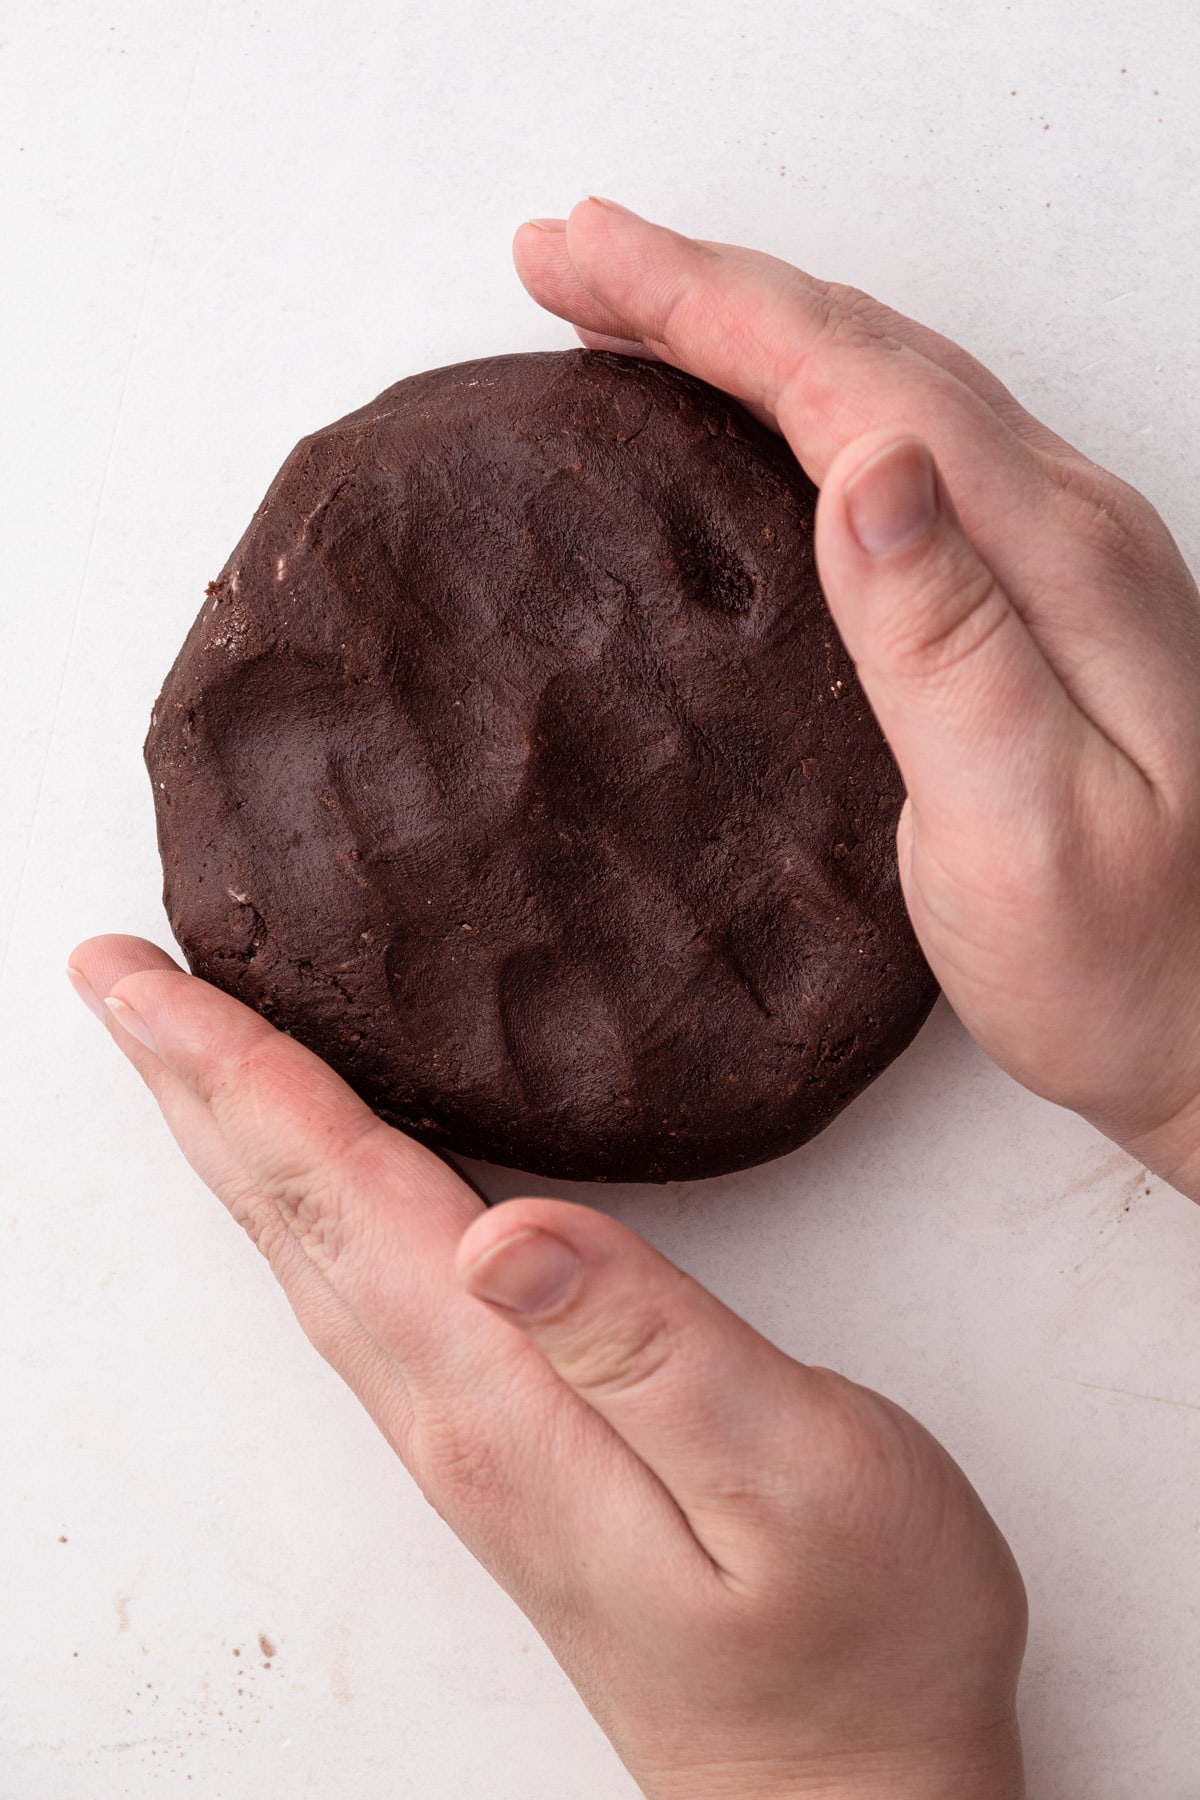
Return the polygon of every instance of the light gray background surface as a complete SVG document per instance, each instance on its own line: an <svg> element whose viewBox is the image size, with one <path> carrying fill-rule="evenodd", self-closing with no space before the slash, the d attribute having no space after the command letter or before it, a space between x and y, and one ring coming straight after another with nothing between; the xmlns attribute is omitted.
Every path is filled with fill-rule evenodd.
<svg viewBox="0 0 1200 1800"><path fill-rule="evenodd" d="M208 1799L618 1800L632 1786L533 1631L428 1510L365 1417L300 1336L268 1272L173 1149L149 1099L66 987L61 966L78 937L113 927L167 940L141 740L159 683L214 576L293 441L407 373L462 357L573 341L523 296L508 262L512 228L596 189L690 231L752 243L873 291L967 343L1057 429L1147 491L1199 564L1196 313L1200 13L1188 1L898 0L849 8L801 0L629 7L212 0L210 6L49 0L7 12L0 55L5 319L0 338L3 732L3 1338L0 1800L199 1794ZM1032 1796L1071 1800L1196 1800L1200 1782L1200 1213L1075 1119L1025 1094L986 1062L942 1004L911 1051L815 1144L773 1166L709 1184L606 1191L601 1198L785 1347L878 1386L917 1413L964 1464L1012 1541L1031 1591L1033 1625L1022 1699ZM485 1171L497 1194L529 1185Z"/></svg>

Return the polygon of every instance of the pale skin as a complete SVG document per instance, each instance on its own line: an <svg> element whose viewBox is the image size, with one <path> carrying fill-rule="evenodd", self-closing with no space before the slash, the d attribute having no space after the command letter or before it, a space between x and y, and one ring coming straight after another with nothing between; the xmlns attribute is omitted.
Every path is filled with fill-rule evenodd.
<svg viewBox="0 0 1200 1800"><path fill-rule="evenodd" d="M1024 1793L1016 1705L1026 1600L1012 1555L962 1472L911 1416L850 1380L786 1357L623 1226L589 1209L531 1196L487 1210L443 1161L382 1124L316 1057L140 939L105 936L77 947L71 979L150 1087L185 1155L269 1259L303 1329L354 1390L435 1507L538 1626L649 1800L806 1796L832 1800L1015 1800ZM908 786L897 847L905 894L921 942L955 1009L994 1059L1034 1090L1077 1111L1187 1193L1200 1189L1200 636L1198 593L1165 527L1144 499L1055 437L963 350L879 304L751 251L684 238L602 201L517 232L516 267L535 300L572 321L587 346L668 359L735 394L784 436L821 490L816 549L830 605Z"/></svg>

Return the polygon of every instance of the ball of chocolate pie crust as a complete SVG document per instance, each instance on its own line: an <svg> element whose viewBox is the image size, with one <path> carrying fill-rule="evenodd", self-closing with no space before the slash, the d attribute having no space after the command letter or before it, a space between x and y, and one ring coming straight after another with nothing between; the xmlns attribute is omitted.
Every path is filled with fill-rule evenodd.
<svg viewBox="0 0 1200 1800"><path fill-rule="evenodd" d="M383 1118L432 1146L562 1179L659 1181L713 1176L780 1156L822 1129L911 1040L936 995L899 892L894 837L904 789L820 594L813 555L814 490L787 448L728 397L667 365L581 351L494 357L415 375L296 446L216 581L162 689L147 742L170 922L193 971L245 1002L324 1057Z"/></svg>

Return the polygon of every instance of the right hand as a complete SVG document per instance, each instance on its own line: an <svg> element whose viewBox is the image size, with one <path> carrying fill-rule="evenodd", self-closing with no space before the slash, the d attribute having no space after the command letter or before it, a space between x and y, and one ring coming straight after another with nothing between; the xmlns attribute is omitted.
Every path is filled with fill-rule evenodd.
<svg viewBox="0 0 1200 1800"><path fill-rule="evenodd" d="M522 226L514 243L518 272L535 300L574 323L587 346L665 359L732 393L783 434L820 491L816 551L828 602L909 789L897 839L901 879L917 935L951 1003L986 1051L1028 1087L1084 1116L1185 1191L1200 1199L1200 603L1195 585L1163 522L1141 495L1054 436L963 349L855 290L824 283L764 254L686 238L595 199L560 220Z"/></svg>
<svg viewBox="0 0 1200 1800"><path fill-rule="evenodd" d="M266 1255L304 1330L361 1400L441 1515L528 1613L650 1800L1020 1800L1023 1788L1014 1698L1025 1633L1024 1589L1008 1548L963 1474L925 1430L897 1406L828 1370L792 1361L618 1222L586 1208L537 1197L486 1209L442 1159L385 1125L312 1053L139 939L108 937L77 948L75 984L153 1092L184 1153Z"/></svg>

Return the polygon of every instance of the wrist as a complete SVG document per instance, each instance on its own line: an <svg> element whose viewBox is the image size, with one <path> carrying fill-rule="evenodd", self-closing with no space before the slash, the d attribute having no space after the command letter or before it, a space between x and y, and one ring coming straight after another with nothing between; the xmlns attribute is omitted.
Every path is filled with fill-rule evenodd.
<svg viewBox="0 0 1200 1800"><path fill-rule="evenodd" d="M960 1745L909 1746L889 1752L848 1752L842 1756L796 1765L764 1759L660 1771L640 1784L647 1800L1025 1800L1024 1768L1018 1723L1013 1718Z"/></svg>

